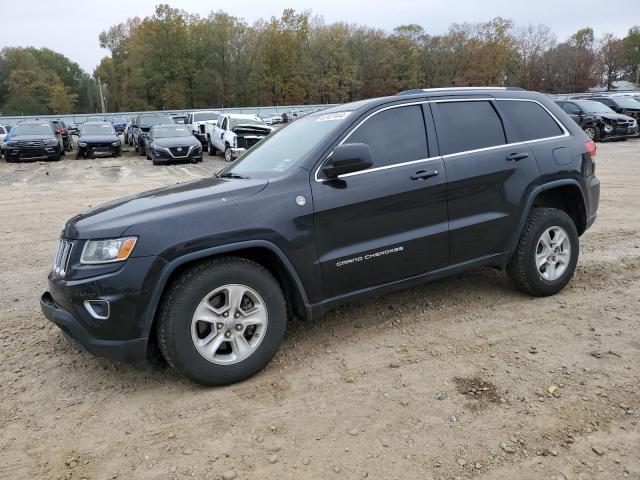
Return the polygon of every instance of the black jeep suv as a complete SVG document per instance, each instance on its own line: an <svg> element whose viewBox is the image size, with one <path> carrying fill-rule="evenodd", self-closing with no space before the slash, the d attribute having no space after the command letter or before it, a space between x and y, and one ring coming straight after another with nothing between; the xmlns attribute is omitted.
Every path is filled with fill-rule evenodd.
<svg viewBox="0 0 640 480"><path fill-rule="evenodd" d="M7 143L5 149L5 158L7 162L17 162L21 160L49 160L58 161L64 153L62 138L59 132L55 130L54 125L49 121L24 121L16 125L11 138Z"/></svg>
<svg viewBox="0 0 640 480"><path fill-rule="evenodd" d="M607 106L601 103L591 100L560 100L556 102L585 132L593 141L632 137L638 135L638 124L637 120L631 117L617 113Z"/></svg>
<svg viewBox="0 0 640 480"><path fill-rule="evenodd" d="M314 318L343 303L446 276L477 266L504 267L519 288L535 297L556 294L570 281L578 262L579 236L595 221L600 185L594 174L595 143L548 96L520 90L478 89L437 89L346 104L303 117L263 140L213 177L166 187L117 200L70 219L63 228L49 278L49 290L40 298L44 314L77 344L94 354L128 362L143 362L150 342L156 342L169 364L198 383L214 385L236 382L255 374L269 362L283 340L288 319L294 316Z"/></svg>

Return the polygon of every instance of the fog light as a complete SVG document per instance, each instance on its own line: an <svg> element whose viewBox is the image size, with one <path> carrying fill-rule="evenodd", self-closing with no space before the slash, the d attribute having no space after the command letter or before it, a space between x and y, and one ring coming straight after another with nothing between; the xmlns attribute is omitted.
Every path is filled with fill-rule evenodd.
<svg viewBox="0 0 640 480"><path fill-rule="evenodd" d="M108 319L110 312L110 305L108 301L104 300L85 300L84 303L85 308L92 317L96 319L103 320Z"/></svg>

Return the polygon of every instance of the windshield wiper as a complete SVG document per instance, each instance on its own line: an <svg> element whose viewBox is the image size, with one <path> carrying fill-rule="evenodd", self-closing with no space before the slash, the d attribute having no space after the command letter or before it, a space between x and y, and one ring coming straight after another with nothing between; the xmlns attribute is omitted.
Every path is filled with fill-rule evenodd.
<svg viewBox="0 0 640 480"><path fill-rule="evenodd" d="M228 173L216 174L217 179L218 178L229 178L244 179L248 179L251 177L241 175L234 173L230 172L226 172Z"/></svg>

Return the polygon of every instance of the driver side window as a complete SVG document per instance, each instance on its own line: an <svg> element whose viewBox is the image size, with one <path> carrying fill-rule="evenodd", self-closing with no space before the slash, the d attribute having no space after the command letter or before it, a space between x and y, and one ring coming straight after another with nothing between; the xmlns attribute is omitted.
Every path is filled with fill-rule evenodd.
<svg viewBox="0 0 640 480"><path fill-rule="evenodd" d="M363 143L369 146L372 154L373 168L428 158L427 140L422 108L419 104L394 108L375 114L354 130L344 143L348 144L355 143Z"/></svg>

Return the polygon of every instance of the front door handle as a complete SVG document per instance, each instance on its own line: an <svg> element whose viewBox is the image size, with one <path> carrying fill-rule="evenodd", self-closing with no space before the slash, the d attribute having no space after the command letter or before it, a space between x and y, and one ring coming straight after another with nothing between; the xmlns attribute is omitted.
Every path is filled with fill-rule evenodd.
<svg viewBox="0 0 640 480"><path fill-rule="evenodd" d="M515 152L510 154L506 157L507 162L508 161L519 161L523 159L528 158L529 154L526 152Z"/></svg>
<svg viewBox="0 0 640 480"><path fill-rule="evenodd" d="M409 177L413 180L425 180L432 177L436 176L439 174L438 170L431 170L429 171L423 170L417 172Z"/></svg>

